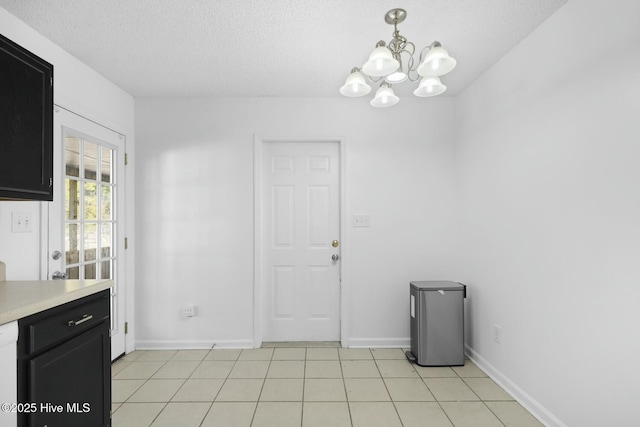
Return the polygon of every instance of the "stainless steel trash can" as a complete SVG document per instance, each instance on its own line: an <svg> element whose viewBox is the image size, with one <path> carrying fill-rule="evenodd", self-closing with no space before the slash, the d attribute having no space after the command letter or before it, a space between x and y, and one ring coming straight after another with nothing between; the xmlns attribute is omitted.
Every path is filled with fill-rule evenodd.
<svg viewBox="0 0 640 427"><path fill-rule="evenodd" d="M410 321L411 351L406 353L409 359L422 366L464 366L464 299L466 295L466 285L451 281L415 281L410 283Z"/></svg>

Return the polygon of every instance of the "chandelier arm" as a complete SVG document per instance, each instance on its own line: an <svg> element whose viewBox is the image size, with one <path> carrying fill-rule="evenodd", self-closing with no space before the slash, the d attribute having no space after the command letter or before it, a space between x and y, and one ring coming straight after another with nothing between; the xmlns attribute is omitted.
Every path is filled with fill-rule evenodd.
<svg viewBox="0 0 640 427"><path fill-rule="evenodd" d="M408 55L409 59L412 59L414 54L413 52L407 49L403 49L397 52L393 52L394 57L402 57L400 56L404 54Z"/></svg>
<svg viewBox="0 0 640 427"><path fill-rule="evenodd" d="M412 57L415 53L415 45L413 42L407 41L404 49L403 50L407 51ZM406 48L410 46L411 48L411 50L410 50Z"/></svg>
<svg viewBox="0 0 640 427"><path fill-rule="evenodd" d="M415 47L414 43L407 41L402 45L402 47L396 50L392 50L392 53L396 55L400 55L406 52L409 56L413 56L415 52Z"/></svg>
<svg viewBox="0 0 640 427"><path fill-rule="evenodd" d="M420 80L420 76L417 72L417 64L414 68L415 59L413 54L408 62L408 66L406 74L407 74L407 79L412 82L416 82Z"/></svg>
<svg viewBox="0 0 640 427"><path fill-rule="evenodd" d="M368 80L372 83L377 83L383 80L384 80L385 77L383 76L379 77L376 79L361 71L361 75L362 73L366 78Z"/></svg>
<svg viewBox="0 0 640 427"><path fill-rule="evenodd" d="M421 77L416 73L417 65L415 65L415 56L414 58L415 50L415 44L411 42L407 42L407 47L410 47L411 49L406 48L397 53L398 57L401 57L404 53L408 58L406 61L406 71L407 79L412 82L418 81ZM401 70L404 71L405 69L405 62L401 60ZM413 77L411 73L415 73L416 77Z"/></svg>

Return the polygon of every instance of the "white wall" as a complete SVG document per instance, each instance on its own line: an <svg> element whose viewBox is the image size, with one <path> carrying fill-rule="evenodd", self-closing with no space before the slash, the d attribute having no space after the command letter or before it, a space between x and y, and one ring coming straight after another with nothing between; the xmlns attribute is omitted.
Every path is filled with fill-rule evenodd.
<svg viewBox="0 0 640 427"><path fill-rule="evenodd" d="M126 136L129 151L133 151L134 137L134 102L132 97L40 34L4 9L0 7L0 33L54 65L54 103L113 129ZM46 213L48 202L14 202L0 201L0 257L7 265L7 280L29 280L38 279L40 274L41 230L40 223L41 211ZM11 216L12 212L32 212L34 228L32 233L11 233ZM127 215L133 216L132 208ZM128 197L132 198L133 194L129 191Z"/></svg>
<svg viewBox="0 0 640 427"><path fill-rule="evenodd" d="M638 357L640 346L637 329L640 324L640 131L640 3L634 0L602 1L570 1L456 99L457 158L460 223L460 280L470 283L468 343L474 357L551 425L583 426L636 426L640 418ZM502 345L493 342L492 325L502 326Z"/></svg>
<svg viewBox="0 0 640 427"><path fill-rule="evenodd" d="M136 100L137 164L137 302L137 347L234 346L251 346L253 342L253 225L254 201L253 151L254 137L343 137L347 145L347 213L371 213L373 227L355 230L345 223L350 243L342 262L349 275L343 279L349 291L348 322L350 345L381 345L408 344L409 337L407 306L409 280L451 278L452 263L453 179L453 99L404 99L393 109L382 111L373 108L363 99L328 98L324 99L240 99L140 99ZM180 308L187 302L199 306L199 317L180 318Z"/></svg>

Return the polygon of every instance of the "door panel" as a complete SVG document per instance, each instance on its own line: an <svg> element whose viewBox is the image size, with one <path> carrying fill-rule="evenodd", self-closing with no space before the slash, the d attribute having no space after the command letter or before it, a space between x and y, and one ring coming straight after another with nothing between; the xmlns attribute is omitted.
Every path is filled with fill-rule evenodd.
<svg viewBox="0 0 640 427"><path fill-rule="evenodd" d="M48 204L48 219L46 241L48 246L42 268L44 277L48 279L63 275L68 279L111 279L115 282L111 292L111 341L112 357L116 357L125 352L124 313L125 284L124 279L124 160L125 144L122 135L61 108L57 108L54 115L54 201Z"/></svg>
<svg viewBox="0 0 640 427"><path fill-rule="evenodd" d="M263 339L267 341L331 341L340 340L340 262L331 258L333 254L339 255L341 249L332 247L332 240L339 240L340 230L339 216L340 208L340 174L339 142L267 142L263 147L261 184L262 230L261 266L263 289Z"/></svg>
<svg viewBox="0 0 640 427"><path fill-rule="evenodd" d="M273 195L272 202L274 222L273 229L274 247L283 248L294 248L294 220L295 216L294 205L294 200L295 186L279 186L277 185L273 187Z"/></svg>
<svg viewBox="0 0 640 427"><path fill-rule="evenodd" d="M273 284L274 294L274 304L273 317L279 319L292 319L294 316L295 292L295 266L274 266Z"/></svg>
<svg viewBox="0 0 640 427"><path fill-rule="evenodd" d="M328 319L331 314L330 312L331 305L329 299L329 292L331 288L331 282L333 279L331 269L326 266L312 266L308 268L309 286L309 314L311 318L320 319Z"/></svg>
<svg viewBox="0 0 640 427"><path fill-rule="evenodd" d="M314 247L319 248L326 247L327 243L333 238L329 235L331 227L331 216L329 211L330 207L330 186L310 186L308 189L307 199L309 204L308 214L309 240L308 244L310 248Z"/></svg>

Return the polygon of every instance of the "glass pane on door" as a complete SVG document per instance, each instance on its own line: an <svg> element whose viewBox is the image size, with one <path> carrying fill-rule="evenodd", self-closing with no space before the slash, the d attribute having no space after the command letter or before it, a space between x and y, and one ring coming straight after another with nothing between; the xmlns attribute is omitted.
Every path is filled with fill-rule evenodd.
<svg viewBox="0 0 640 427"><path fill-rule="evenodd" d="M64 137L65 147L65 190L64 210L65 267L68 279L114 279L114 269L117 262L115 227L116 221L113 201L115 200L117 189L115 179L115 149L107 144L79 135L74 135L72 130Z"/></svg>

